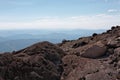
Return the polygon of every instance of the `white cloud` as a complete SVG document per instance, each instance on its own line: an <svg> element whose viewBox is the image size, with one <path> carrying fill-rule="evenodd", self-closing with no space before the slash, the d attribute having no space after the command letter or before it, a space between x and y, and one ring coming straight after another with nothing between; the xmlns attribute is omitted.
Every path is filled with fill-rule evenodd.
<svg viewBox="0 0 120 80"><path fill-rule="evenodd" d="M116 9L110 9L107 11L111 13L114 12L118 12L118 10Z"/></svg>
<svg viewBox="0 0 120 80"><path fill-rule="evenodd" d="M62 18L58 17L48 17L42 18L35 20L34 20L30 22L0 22L0 29L107 29L114 25L120 25L120 15L114 15L98 14L100 15L88 16L75 16Z"/></svg>

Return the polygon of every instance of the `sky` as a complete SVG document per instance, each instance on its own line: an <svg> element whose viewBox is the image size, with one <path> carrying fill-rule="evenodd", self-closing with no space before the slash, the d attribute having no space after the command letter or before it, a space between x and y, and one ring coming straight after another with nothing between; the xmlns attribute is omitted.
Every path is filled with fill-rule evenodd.
<svg viewBox="0 0 120 80"><path fill-rule="evenodd" d="M120 25L120 0L0 0L0 30L17 29L107 29L111 27L111 26Z"/></svg>

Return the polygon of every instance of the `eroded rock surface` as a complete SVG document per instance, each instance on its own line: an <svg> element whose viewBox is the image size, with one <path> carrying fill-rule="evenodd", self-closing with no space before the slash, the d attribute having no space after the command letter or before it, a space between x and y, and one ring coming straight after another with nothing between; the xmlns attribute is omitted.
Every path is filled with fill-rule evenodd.
<svg viewBox="0 0 120 80"><path fill-rule="evenodd" d="M66 53L67 55L62 58L63 62L64 66L63 64L64 71L62 75L61 80L120 80L120 26L115 26L117 27L112 27L110 31L109 29L108 31L101 34L93 34L93 36L86 37L80 38L77 40L67 41L64 43L62 43L59 45L61 49L63 49Z"/></svg>
<svg viewBox="0 0 120 80"><path fill-rule="evenodd" d="M64 54L64 52L58 47L51 43L47 42L40 42L42 43L38 43L31 46L25 49L9 54L4 54L0 55L0 80L60 80L61 73L63 72L63 69L61 65L62 64L62 60L61 59Z"/></svg>

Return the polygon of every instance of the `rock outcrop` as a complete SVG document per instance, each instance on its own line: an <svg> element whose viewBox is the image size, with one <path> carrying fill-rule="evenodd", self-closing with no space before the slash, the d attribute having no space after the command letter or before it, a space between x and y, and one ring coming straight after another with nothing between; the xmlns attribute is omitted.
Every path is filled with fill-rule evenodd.
<svg viewBox="0 0 120 80"><path fill-rule="evenodd" d="M120 80L120 26L115 26L117 27L112 27L110 31L109 29L108 31L101 34L97 34L95 33L91 36L87 37L83 37L76 40L68 41L67 41L63 43L59 44L59 47L64 50L65 53L66 51L66 55L62 58L63 62L63 65L64 71L61 77L61 80Z"/></svg>
<svg viewBox="0 0 120 80"><path fill-rule="evenodd" d="M38 43L31 46L25 49L9 54L1 54L0 57L0 78L1 78L0 80L60 80L61 73L63 72L63 69L61 65L62 63L61 59L64 54L64 53L60 48L53 44L48 42L40 42L42 43Z"/></svg>

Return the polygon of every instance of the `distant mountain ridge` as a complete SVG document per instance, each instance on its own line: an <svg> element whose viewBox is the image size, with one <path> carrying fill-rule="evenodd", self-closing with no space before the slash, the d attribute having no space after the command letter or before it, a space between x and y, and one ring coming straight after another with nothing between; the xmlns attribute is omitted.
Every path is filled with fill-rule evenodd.
<svg viewBox="0 0 120 80"><path fill-rule="evenodd" d="M57 31L53 30L43 30L45 31L41 30L15 30L17 31L13 30L9 30L5 31L0 31L0 52L9 52L19 50L31 45L38 42L43 41L48 41L54 43L60 43L63 39L67 39L71 40L73 39L77 39L78 37L87 36L91 35L93 32L100 33L104 31L105 30L62 30L64 31L60 30Z"/></svg>

